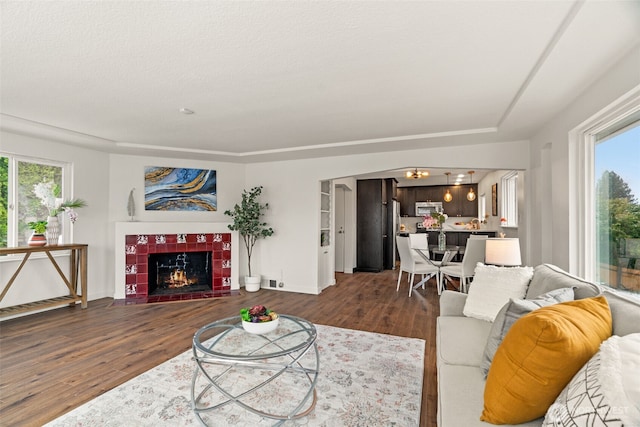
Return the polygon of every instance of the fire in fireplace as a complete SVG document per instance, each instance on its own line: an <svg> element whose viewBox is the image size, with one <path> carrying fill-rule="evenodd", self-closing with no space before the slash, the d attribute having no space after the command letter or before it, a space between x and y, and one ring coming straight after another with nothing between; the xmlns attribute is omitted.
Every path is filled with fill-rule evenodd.
<svg viewBox="0 0 640 427"><path fill-rule="evenodd" d="M184 293L203 292L212 291L212 252L208 251L194 252L156 253L148 255L149 283L148 295L154 295L182 294Z"/></svg>

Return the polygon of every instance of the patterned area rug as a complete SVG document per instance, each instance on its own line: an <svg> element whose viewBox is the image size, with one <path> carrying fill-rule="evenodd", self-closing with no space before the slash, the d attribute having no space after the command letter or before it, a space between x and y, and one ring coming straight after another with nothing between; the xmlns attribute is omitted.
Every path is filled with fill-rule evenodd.
<svg viewBox="0 0 640 427"><path fill-rule="evenodd" d="M316 325L318 334L317 343L320 356L320 372L316 386L317 404L310 414L302 418L284 422L283 426L419 426L425 344L424 340ZM192 351L190 350L142 374L51 422L47 426L194 426L201 425L191 407L191 384L195 367ZM271 418L262 418L231 403L203 416L208 426L268 426L277 423ZM267 406L283 404L287 400L286 385L279 384L270 391L273 399Z"/></svg>

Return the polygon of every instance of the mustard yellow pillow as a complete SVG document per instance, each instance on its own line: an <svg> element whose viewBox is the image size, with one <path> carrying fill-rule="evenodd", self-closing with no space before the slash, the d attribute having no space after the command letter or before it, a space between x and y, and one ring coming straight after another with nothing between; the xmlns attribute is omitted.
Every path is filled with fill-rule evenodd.
<svg viewBox="0 0 640 427"><path fill-rule="evenodd" d="M599 296L544 307L522 317L513 324L497 351L489 371L484 392L484 409L481 416L481 420L495 424L519 424L541 417L572 378L589 359L598 351L600 344L612 334L612 320L610 310L605 296Z"/></svg>

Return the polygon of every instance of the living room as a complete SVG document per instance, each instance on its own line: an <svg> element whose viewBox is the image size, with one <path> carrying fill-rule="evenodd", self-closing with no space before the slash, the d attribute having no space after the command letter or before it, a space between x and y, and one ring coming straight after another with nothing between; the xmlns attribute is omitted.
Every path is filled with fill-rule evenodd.
<svg viewBox="0 0 640 427"><path fill-rule="evenodd" d="M252 267L263 275L285 283L277 292L317 295L336 279L331 273L325 283L319 279L322 268L332 272L332 253L324 260L318 230L320 222L320 182L410 166L525 171L527 200L518 232L526 266L551 263L589 280L592 273L582 248L582 174L574 137L590 119L639 104L640 56L637 2L613 2L609 10L600 2L555 2L540 7L526 2L519 11L493 1L483 7L459 5L452 12L463 14L463 22L448 21L457 31L439 36L426 25L424 39L432 41L438 55L421 61L408 88L400 84L407 77L404 72L390 75L371 72L387 61L365 62L366 56L392 55L405 42L401 30L406 27L411 39L422 31L409 4L393 5L390 1L368 13L352 2L343 2L347 10L339 10L340 2L315 12L309 11L294 19L296 35L283 34L263 42L286 64L295 63L296 56L287 49L276 49L269 43L301 37L304 26L319 31L335 12L348 21L324 33L345 34L346 29L364 26L349 54L360 51L358 68L333 81L327 79L342 70L334 65L327 73L307 75L307 86L295 79L298 68L267 68L282 80L247 110L245 97L235 105L228 94L214 116L203 98L214 98L220 87L190 88L184 97L174 92L161 108L172 111L149 118L141 112L158 100L147 101L140 92L159 91L165 84L176 91L191 79L172 83L177 67L156 79L144 65L127 76L126 66L144 62L144 51L125 55L126 40L115 49L99 37L105 60L88 65L74 55L74 49L87 49L82 35L59 34L68 44L38 45L46 40L57 41L56 29L66 28L64 6L58 1L55 10L39 10L3 2L2 107L0 150L4 154L71 164L67 194L87 201L66 241L89 244L89 301L114 297L116 224L130 222L126 204L132 188L137 208L136 222L228 224L224 211L232 208L245 188L264 186L263 199L270 204L265 219L276 233L257 245ZM144 210L144 167L163 166L216 170L218 179L216 212ZM65 285L49 286L48 259L34 259L2 304L11 305L56 296ZM306 35L294 52L313 48L302 68L323 70L311 58L325 51L336 54L322 57L329 65L356 61L338 48L345 40L328 38L328 48L316 47L324 40ZM494 27L481 50L469 63L449 62L439 46L464 45L455 59L481 48L464 36L464 25L482 21L479 31ZM262 123L249 121L264 100L269 99L296 99L271 125L261 146ZM259 64L244 65L241 54L224 64L234 72L237 93L260 72ZM219 137L215 129L226 117L222 111L233 111L246 119L247 137L214 143L243 129L240 117ZM343 94L304 112L307 118L300 126L297 111L310 99L322 99L323 91L337 86ZM113 100L104 92L104 103L91 92L87 101L83 93L106 82L107 92L120 85L133 96ZM337 117L320 115L318 111L333 111L350 98L358 100L361 110L338 109ZM422 86L419 81L464 71L459 83L454 80ZM0 278L6 284L19 262L2 260ZM171 34L161 34L154 43L172 46L166 58L179 53ZM129 15L155 28L142 5ZM423 20L430 16L429 2L412 2ZM287 25L286 19L271 11L269 28ZM411 70L412 56L404 51L397 69ZM394 6L403 12L393 25L383 18ZM238 278L245 274L246 255L240 250ZM109 106L112 127L98 120ZM362 17L351 28L349 23L356 6ZM200 128L199 138L184 136L191 126ZM141 124L162 130L140 135ZM177 111L183 105L196 111L191 117ZM229 37L232 50L242 51L237 38ZM374 75L361 89L357 76ZM400 104L389 99L394 90L403 95ZM381 112L370 107L375 99L386 107ZM414 99L434 98L433 103L416 105ZM114 8L110 20L128 14ZM474 95L486 83L492 93ZM121 61L125 64L113 72L108 64ZM55 48L63 49L51 56L37 56ZM144 91L138 89L146 74L149 82ZM291 126L294 137L286 138L285 126ZM198 73L198 79L216 69L212 67ZM376 42L385 50L370 54ZM279 95L291 83L301 85ZM503 16L511 16L515 23L506 25ZM27 30L42 23L42 32ZM69 109L75 116L55 115ZM39 63L52 67L42 74ZM274 101L273 112L285 108ZM365 41L370 30L374 44ZM161 126L166 119L175 129ZM174 62L189 64L184 56ZM32 48L39 54L28 60Z"/></svg>

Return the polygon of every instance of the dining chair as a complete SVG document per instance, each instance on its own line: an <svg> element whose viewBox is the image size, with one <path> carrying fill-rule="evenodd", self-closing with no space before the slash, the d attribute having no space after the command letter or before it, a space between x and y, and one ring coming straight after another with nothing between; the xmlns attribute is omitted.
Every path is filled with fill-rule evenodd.
<svg viewBox="0 0 640 427"><path fill-rule="evenodd" d="M439 267L430 263L425 260L416 260L412 254L413 250L410 245L410 238L405 236L396 236L397 247L400 257L400 266L398 274L398 278L396 291L399 290L402 274L403 272L407 272L409 276L409 297L411 297L413 289L421 285L424 290L424 285L431 277L435 277L438 282L438 289L440 289L439 274ZM415 285L413 285L415 274L422 274L422 280Z"/></svg>
<svg viewBox="0 0 640 427"><path fill-rule="evenodd" d="M460 291L466 293L468 289L468 285L475 274L475 269L478 262L484 262L485 255L486 239L478 238L468 238L462 261L450 263L440 267L440 282L442 287L446 283L446 279L452 277L456 277L460 279Z"/></svg>
<svg viewBox="0 0 640 427"><path fill-rule="evenodd" d="M428 233L410 233L409 236L410 245L412 256L419 262L424 262L424 259L414 250L418 249L421 250L425 250L427 254L429 253L428 238Z"/></svg>

